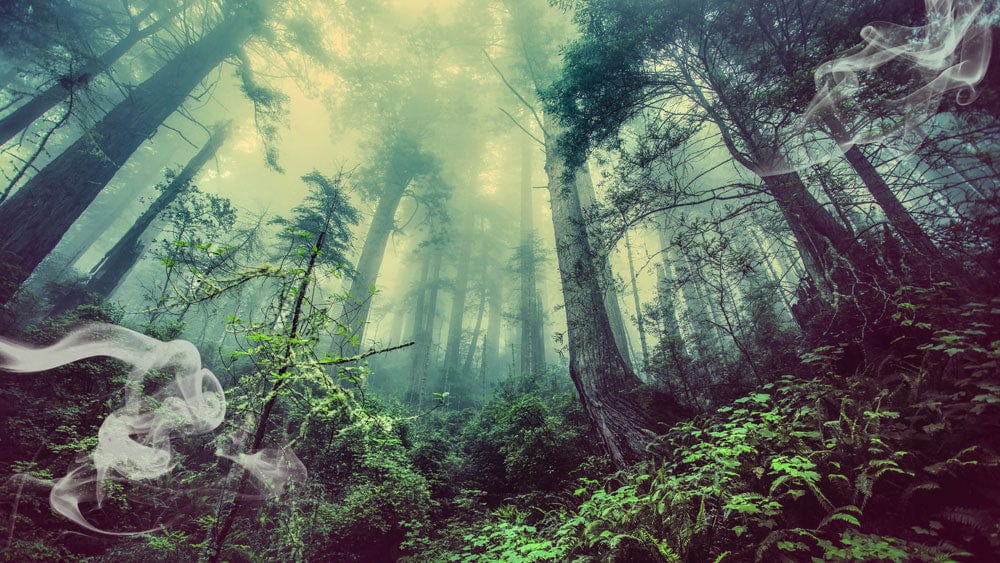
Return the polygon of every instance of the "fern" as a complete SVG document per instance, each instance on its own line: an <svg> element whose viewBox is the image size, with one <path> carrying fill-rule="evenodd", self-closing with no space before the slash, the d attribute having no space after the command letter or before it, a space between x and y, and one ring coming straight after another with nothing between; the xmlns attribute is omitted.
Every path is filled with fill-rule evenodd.
<svg viewBox="0 0 1000 563"><path fill-rule="evenodd" d="M959 524L972 529L982 534L987 534L998 530L998 525L995 519L985 510L966 507L949 507L940 512L940 517L951 522Z"/></svg>

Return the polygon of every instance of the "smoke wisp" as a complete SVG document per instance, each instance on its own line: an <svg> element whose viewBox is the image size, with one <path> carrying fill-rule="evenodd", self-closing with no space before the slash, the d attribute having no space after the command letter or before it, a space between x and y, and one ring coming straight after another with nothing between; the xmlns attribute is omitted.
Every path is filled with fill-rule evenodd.
<svg viewBox="0 0 1000 563"><path fill-rule="evenodd" d="M83 516L80 505L85 502L96 502L99 507L104 500L105 483L109 481L139 481L155 479L169 473L176 463L171 441L175 434L196 435L209 433L225 421L226 401L221 383L211 371L202 367L199 352L192 343L181 340L164 342L119 326L104 324L95 324L80 328L51 346L36 349L0 337L0 369L13 372L28 373L48 370L87 358L104 356L121 360L131 366L125 387L125 405L107 415L99 428L97 447L53 486L49 495L51 509L88 530L104 534L125 535L147 533L152 530L122 533L99 529ZM307 473L300 460L289 449L266 449L250 454L217 454L242 466L259 481L262 489L269 495L282 494L290 480L303 480ZM148 394L145 389L151 374L173 374L171 381Z"/></svg>
<svg viewBox="0 0 1000 563"><path fill-rule="evenodd" d="M856 145L877 144L903 154L914 152L927 136L943 99L951 93L961 105L972 103L977 97L976 85L983 79L989 63L991 44L991 23L997 15L995 9L988 10L984 0L925 0L927 25L914 27L875 21L861 29L862 43L846 55L822 64L813 72L817 91L805 111L788 131L782 157L761 166L761 175L774 175L803 169L829 160ZM900 63L918 77L901 97L879 100L864 76L894 61Z"/></svg>

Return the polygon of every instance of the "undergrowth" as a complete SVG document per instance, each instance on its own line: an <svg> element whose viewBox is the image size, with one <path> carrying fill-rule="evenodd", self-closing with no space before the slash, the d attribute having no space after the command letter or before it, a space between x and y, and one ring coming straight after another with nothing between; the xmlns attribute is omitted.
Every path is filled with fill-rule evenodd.
<svg viewBox="0 0 1000 563"><path fill-rule="evenodd" d="M409 544L414 560L483 561L987 561L1000 552L1000 460L997 437L1000 432L1000 343L994 328L1000 321L1000 302L952 304L943 289L901 289L891 347L850 374L840 374L842 346L831 342L802 356L813 377L785 375L726 406L673 427L650 446L655 459L611 475L578 478L573 488L542 500L517 497L473 520L456 521L430 535L411 532Z"/></svg>

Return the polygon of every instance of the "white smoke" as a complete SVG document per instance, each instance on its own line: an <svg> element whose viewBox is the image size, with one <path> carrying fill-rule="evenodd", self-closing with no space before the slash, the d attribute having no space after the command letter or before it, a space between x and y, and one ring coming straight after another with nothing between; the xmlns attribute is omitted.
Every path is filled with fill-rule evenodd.
<svg viewBox="0 0 1000 563"><path fill-rule="evenodd" d="M985 75L990 60L991 38L990 25L997 15L996 10L987 10L984 0L926 0L927 25L917 27L908 27L885 22L873 22L860 30L863 43L846 55L819 65L814 74L817 93L787 136L790 140L784 151L784 157L759 170L765 176L803 169L831 159L855 145L878 144L904 154L914 152L927 136L933 119L945 95L954 94L957 103L965 105L973 102L978 95L975 87ZM902 62L919 77L916 86L901 97L882 101L872 107L870 95L866 104L859 102L865 93L861 74L871 72L893 61ZM845 127L841 135L832 135L826 122L831 116Z"/></svg>
<svg viewBox="0 0 1000 563"><path fill-rule="evenodd" d="M103 530L91 524L83 515L80 508L81 503L94 501L101 506L107 481L135 481L156 479L168 473L176 465L170 439L176 433L194 435L207 433L219 427L225 419L226 403L222 385L211 371L202 367L199 353L192 343L181 340L163 342L122 327L105 324L95 324L78 329L57 343L44 348L32 348L0 337L0 369L22 373L44 371L90 357L104 356L118 359L132 366L125 387L125 405L108 415L98 429L98 447L52 487L49 500L53 510L88 530L108 534L125 535L146 533L150 530L120 534ZM239 464L256 477L268 494L279 495L290 481L305 479L305 467L291 451L266 449L252 454L221 455ZM149 394L145 391L147 377L152 373L173 373L172 381Z"/></svg>

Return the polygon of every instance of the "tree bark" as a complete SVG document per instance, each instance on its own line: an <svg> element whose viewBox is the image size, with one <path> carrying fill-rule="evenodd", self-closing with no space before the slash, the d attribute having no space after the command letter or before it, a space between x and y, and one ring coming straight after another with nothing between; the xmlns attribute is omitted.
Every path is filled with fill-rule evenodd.
<svg viewBox="0 0 1000 563"><path fill-rule="evenodd" d="M372 294L383 259L389 237L395 227L394 216L411 177L407 176L400 178L387 178L385 189L381 195L358 260L350 288L348 306L353 309L348 311L347 317L353 320L356 327L355 332L357 344L348 343L346 356L356 356L363 344L367 321L371 308Z"/></svg>
<svg viewBox="0 0 1000 563"><path fill-rule="evenodd" d="M546 116L546 169L560 277L567 320L570 375L577 389L584 408L615 466L623 467L644 457L651 431L660 429L657 423L678 419L679 407L671 398L663 397L663 404L653 405L650 394L642 392L640 381L624 360L615 342L599 282L601 273L597 268L584 223L577 186L577 170L568 170L557 146L559 127L553 118Z"/></svg>
<svg viewBox="0 0 1000 563"><path fill-rule="evenodd" d="M207 142L163 190L153 202L91 271L91 277L82 291L69 293L66 298L54 308L50 317L73 308L82 303L88 294L95 293L105 297L109 296L137 262L144 250L141 238L152 223L190 184L206 163L213 158L218 150L225 142L231 130L231 123L227 123L215 128Z"/></svg>
<svg viewBox="0 0 1000 563"><path fill-rule="evenodd" d="M623 358L630 370L634 369L632 363L628 335L624 322L618 295L608 261L608 256L603 253L594 252L595 264L601 276L600 282L603 288L603 299L607 312L616 344ZM592 179L585 164L578 174L577 187L581 206L584 210L596 202L596 196Z"/></svg>
<svg viewBox="0 0 1000 563"><path fill-rule="evenodd" d="M185 100L191 90L251 35L253 29L252 10L242 9L182 52L134 90L96 125L91 134L80 138L32 178L0 208L0 253L11 255L17 284L21 284L57 244L72 224L97 196L137 148L155 133L157 129ZM8 290L0 293L0 304L8 302L14 293Z"/></svg>
<svg viewBox="0 0 1000 563"><path fill-rule="evenodd" d="M94 76L104 72L140 41L152 35L165 26L177 12L171 11L154 22L140 29L134 28L114 46L98 57L89 61L73 76L65 77L36 95L0 120L0 145L4 145L18 133L26 128L60 102L68 97L78 88L85 88Z"/></svg>

